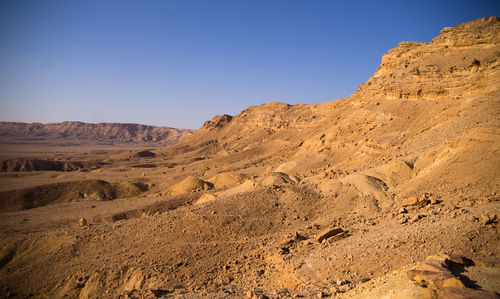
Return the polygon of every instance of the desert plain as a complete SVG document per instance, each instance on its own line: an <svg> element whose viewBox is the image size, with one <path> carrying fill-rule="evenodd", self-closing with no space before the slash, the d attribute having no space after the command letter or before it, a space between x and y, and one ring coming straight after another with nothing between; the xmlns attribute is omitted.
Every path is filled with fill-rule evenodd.
<svg viewBox="0 0 500 299"><path fill-rule="evenodd" d="M311 105L273 102L249 107L237 115L217 115L196 131L131 124L91 124L72 122L53 124L0 123L0 296L18 298L299 298L500 298L500 238L498 226L500 203L500 18L488 17L444 29L428 43L404 42L384 55L379 69L349 97Z"/></svg>

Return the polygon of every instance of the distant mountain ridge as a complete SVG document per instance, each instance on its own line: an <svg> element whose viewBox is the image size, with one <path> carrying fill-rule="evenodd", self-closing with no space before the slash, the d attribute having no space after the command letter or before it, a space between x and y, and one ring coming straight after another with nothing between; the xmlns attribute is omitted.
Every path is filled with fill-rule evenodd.
<svg viewBox="0 0 500 299"><path fill-rule="evenodd" d="M131 143L156 142L166 145L175 143L183 137L193 134L194 130L186 129L180 129L168 127L125 123L89 123L74 121L66 121L59 123L49 123L45 124L39 123L5 122L0 122L0 137L4 140L16 140L20 139L27 140L43 140L47 138L55 141L69 139L83 140L91 142L108 142Z"/></svg>

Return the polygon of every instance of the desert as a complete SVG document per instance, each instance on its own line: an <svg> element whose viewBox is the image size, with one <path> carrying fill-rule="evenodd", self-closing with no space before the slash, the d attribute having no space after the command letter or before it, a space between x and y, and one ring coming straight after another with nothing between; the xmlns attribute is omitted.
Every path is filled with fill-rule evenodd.
<svg viewBox="0 0 500 299"><path fill-rule="evenodd" d="M248 107L236 115L220 114L205 122L197 131L134 124L69 122L46 124L0 122L0 296L18 298L449 298L500 298L500 289L500 99L500 18L487 17L445 28L431 42L402 42L383 56L379 68L352 96L316 104L288 104L276 101Z"/></svg>

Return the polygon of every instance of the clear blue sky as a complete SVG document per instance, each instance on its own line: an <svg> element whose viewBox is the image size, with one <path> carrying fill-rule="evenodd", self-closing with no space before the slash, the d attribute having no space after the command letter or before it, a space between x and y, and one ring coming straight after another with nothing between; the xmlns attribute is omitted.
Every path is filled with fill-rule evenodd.
<svg viewBox="0 0 500 299"><path fill-rule="evenodd" d="M498 1L341 1L205 0L201 1L179 0L96 1L80 0L0 0L0 121L53 122L72 120L91 122L128 122L188 128L196 128L216 114L236 114L246 107L270 101L280 101L294 104L322 102L348 96L375 72L384 53L402 41L430 41L442 28L482 17L500 14Z"/></svg>

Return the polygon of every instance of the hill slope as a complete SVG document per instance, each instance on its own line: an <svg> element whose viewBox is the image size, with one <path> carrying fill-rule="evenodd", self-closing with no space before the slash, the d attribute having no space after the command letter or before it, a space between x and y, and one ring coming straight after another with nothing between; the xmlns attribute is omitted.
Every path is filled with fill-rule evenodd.
<svg viewBox="0 0 500 299"><path fill-rule="evenodd" d="M213 158L214 163L247 161L246 165L261 165L273 170L285 171L304 179L330 172L354 173L361 172L379 173L378 178L384 180L395 180L392 168L402 165L405 178L388 185L406 193L416 192L420 188L436 181L445 189L448 181L450 190L456 189L459 182L471 192L474 188L485 189L498 188L498 171L495 167L500 161L496 152L499 146L500 80L500 22L497 17L491 17L444 29L431 43L403 42L384 56L380 67L371 79L362 85L352 97L314 105L290 105L282 103L269 103L259 106L251 106L235 116L217 116L203 125L201 129L166 152L179 151ZM467 176L463 172L459 169L467 169Z"/></svg>

